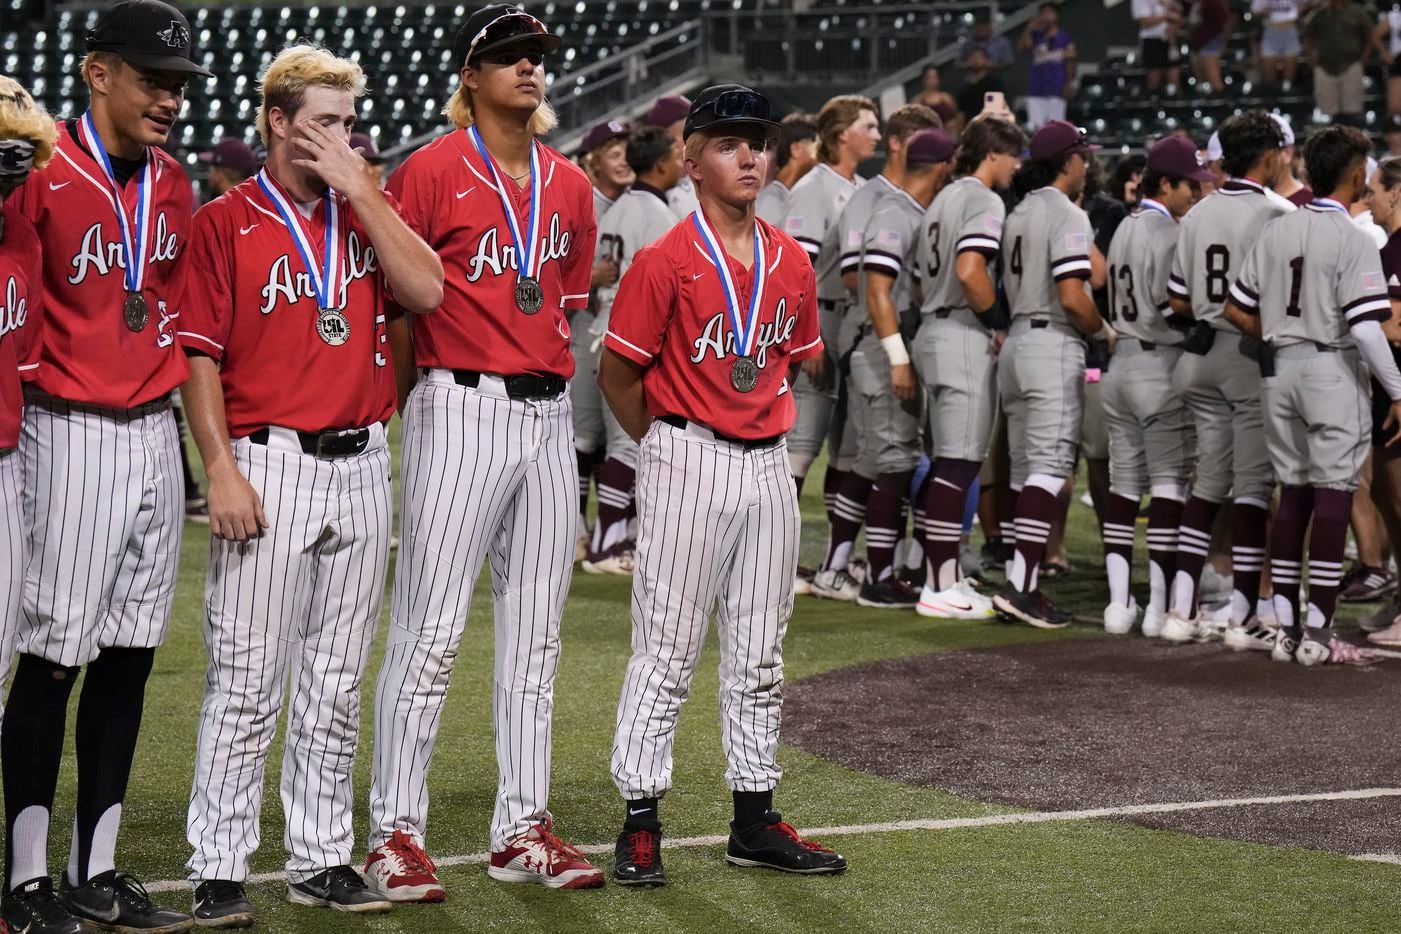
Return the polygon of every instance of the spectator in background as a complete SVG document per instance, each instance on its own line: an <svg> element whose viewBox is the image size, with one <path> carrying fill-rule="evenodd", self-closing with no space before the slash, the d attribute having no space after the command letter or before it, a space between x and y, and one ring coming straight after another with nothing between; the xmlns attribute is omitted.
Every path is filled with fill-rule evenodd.
<svg viewBox="0 0 1401 934"><path fill-rule="evenodd" d="M792 113L782 120L775 162L777 169L774 179L760 191L756 203L756 214L773 225L781 225L786 217L788 196L793 186L817 164L818 127L815 116L805 113Z"/></svg>
<svg viewBox="0 0 1401 934"><path fill-rule="evenodd" d="M921 77L921 90L912 102L928 107L935 112L940 119L944 128L955 137L960 133L964 123L964 118L953 96L942 89L940 72L937 66L930 65L925 67Z"/></svg>
<svg viewBox="0 0 1401 934"><path fill-rule="evenodd" d="M1145 71L1145 88L1150 91L1157 91L1165 82L1174 87L1179 81L1178 58L1176 43L1177 33L1182 21L1180 7L1172 0L1132 0L1132 14L1139 26L1141 60Z"/></svg>
<svg viewBox="0 0 1401 934"><path fill-rule="evenodd" d="M232 189L258 172L259 161L253 149L241 140L226 137L208 151L199 154L198 160L210 165L207 184L209 192L208 200L212 200Z"/></svg>
<svg viewBox="0 0 1401 934"><path fill-rule="evenodd" d="M1191 49L1193 71L1197 81L1199 93L1205 94L1222 88L1224 84L1221 69L1221 56L1234 24L1234 16L1228 0L1196 0L1192 7L1193 16L1196 22L1189 37L1189 45Z"/></svg>
<svg viewBox="0 0 1401 934"><path fill-rule="evenodd" d="M1072 91L1075 74L1076 47L1070 34L1059 26L1057 7L1053 2L1041 3L1036 15L1030 19L1018 43L1018 52L1031 57L1028 76L1027 129L1033 132L1047 122L1066 119L1067 99Z"/></svg>
<svg viewBox="0 0 1401 934"><path fill-rule="evenodd" d="M1387 92L1387 114L1401 114L1401 7L1394 6L1385 12L1377 26L1373 38L1374 46L1388 65Z"/></svg>
<svg viewBox="0 0 1401 934"><path fill-rule="evenodd" d="M1313 12L1305 28L1305 46L1313 63L1315 106L1336 123L1360 126L1364 100L1363 72L1374 45L1372 36L1376 23L1369 13L1351 0L1330 0Z"/></svg>
<svg viewBox="0 0 1401 934"><path fill-rule="evenodd" d="M1291 86L1296 73L1300 51L1298 28L1301 0L1252 0L1250 10L1262 22L1258 42L1258 55L1260 83L1267 86L1277 85L1285 89Z"/></svg>
<svg viewBox="0 0 1401 934"><path fill-rule="evenodd" d="M1003 36L994 33L988 12L981 11L976 14L971 34L965 37L959 48L959 59L965 69L969 69L969 62L974 52L982 52L986 59L984 70L997 74L1009 67L1014 61L1014 53L1010 42ZM969 111L965 110L965 115L969 115Z"/></svg>
<svg viewBox="0 0 1401 934"><path fill-rule="evenodd" d="M970 120L983 110L985 93L993 92L1004 92L1004 86L1000 77L990 72L988 58L983 51L975 49L964 62L964 83L956 96L956 103L965 120Z"/></svg>
<svg viewBox="0 0 1401 934"><path fill-rule="evenodd" d="M1130 210L1138 206L1141 200L1139 186L1146 168L1147 160L1145 154L1137 153L1121 158L1116 164L1108 185L1108 190L1111 197L1124 204Z"/></svg>
<svg viewBox="0 0 1401 934"><path fill-rule="evenodd" d="M370 134L365 132L353 132L349 139L349 145L352 150L358 150L366 162L366 173L375 184L377 188L383 189L385 176L385 160L379 153L376 145Z"/></svg>

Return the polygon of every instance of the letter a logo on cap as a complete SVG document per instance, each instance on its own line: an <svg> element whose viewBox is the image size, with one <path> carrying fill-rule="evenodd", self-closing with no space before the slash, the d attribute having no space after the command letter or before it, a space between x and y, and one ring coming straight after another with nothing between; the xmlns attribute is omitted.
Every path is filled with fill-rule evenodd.
<svg viewBox="0 0 1401 934"><path fill-rule="evenodd" d="M172 21L167 29L159 31L157 35L168 46L175 49L184 49L188 47L190 39L187 29L178 22Z"/></svg>

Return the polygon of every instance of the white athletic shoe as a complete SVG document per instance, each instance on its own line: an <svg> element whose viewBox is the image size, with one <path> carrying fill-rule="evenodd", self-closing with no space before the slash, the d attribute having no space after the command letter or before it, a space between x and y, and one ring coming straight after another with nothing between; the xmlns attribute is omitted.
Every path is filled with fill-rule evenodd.
<svg viewBox="0 0 1401 934"><path fill-rule="evenodd" d="M867 561L861 558L852 558L848 563L846 570L847 574L859 585L863 584L868 580L869 568Z"/></svg>
<svg viewBox="0 0 1401 934"><path fill-rule="evenodd" d="M1221 641L1230 622L1230 604L1224 604L1211 609L1203 609L1197 620L1197 629L1196 642L1203 643Z"/></svg>
<svg viewBox="0 0 1401 934"><path fill-rule="evenodd" d="M504 849L490 853L487 873L490 878L505 882L539 884L552 889L578 889L603 887L604 875L599 869L589 863L582 852L554 835L548 817L543 823L507 842Z"/></svg>
<svg viewBox="0 0 1401 934"><path fill-rule="evenodd" d="M1150 638L1159 638L1168 616L1166 612L1158 609L1150 604L1144 610L1141 628L1143 635Z"/></svg>
<svg viewBox="0 0 1401 934"><path fill-rule="evenodd" d="M394 902L442 902L446 891L436 875L436 866L423 849L404 831L396 830L388 841L370 852L365 868L364 877L369 887Z"/></svg>
<svg viewBox="0 0 1401 934"><path fill-rule="evenodd" d="M921 617L973 620L989 619L995 617L995 610L990 599L977 591L968 579L963 579L950 588L940 591L935 591L927 585L922 588L916 611Z"/></svg>
<svg viewBox="0 0 1401 934"><path fill-rule="evenodd" d="M1159 637L1165 641L1176 644L1185 644L1197 641L1199 634L1199 627L1197 619L1186 619L1170 611L1159 633Z"/></svg>
<svg viewBox="0 0 1401 934"><path fill-rule="evenodd" d="M1295 659L1295 654L1298 648L1298 641L1285 630L1281 628L1276 631L1275 643L1271 651L1271 660L1282 663L1292 663Z"/></svg>
<svg viewBox="0 0 1401 934"><path fill-rule="evenodd" d="M579 529L576 540L575 561L577 563L585 560L589 553L591 536L587 524L586 517L580 514L577 528Z"/></svg>
<svg viewBox="0 0 1401 934"><path fill-rule="evenodd" d="M1198 602L1202 605L1214 605L1220 603L1229 603L1232 597L1233 589L1233 576L1220 574L1209 563L1204 566L1198 585Z"/></svg>
<svg viewBox="0 0 1401 934"><path fill-rule="evenodd" d="M845 602L855 602L860 595L861 583L854 579L847 569L828 569L819 571L815 576L811 585L811 593L818 597Z"/></svg>
<svg viewBox="0 0 1401 934"><path fill-rule="evenodd" d="M1222 638L1225 646L1235 651L1272 651L1277 641L1276 632L1256 620L1245 626L1232 625L1227 627Z"/></svg>
<svg viewBox="0 0 1401 934"><path fill-rule="evenodd" d="M1359 648L1339 638L1331 632L1325 631L1326 640L1317 638L1306 632L1295 653L1295 659L1298 663L1307 667L1325 664L1338 664L1364 666L1371 664L1377 659L1369 650Z"/></svg>
<svg viewBox="0 0 1401 934"><path fill-rule="evenodd" d="M801 567L795 575L793 592L795 596L800 595L810 595L812 592L812 571L805 573Z"/></svg>
<svg viewBox="0 0 1401 934"><path fill-rule="evenodd" d="M635 553L631 542L622 542L599 554L590 553L581 563L581 569L588 574L630 576L635 572Z"/></svg>
<svg viewBox="0 0 1401 934"><path fill-rule="evenodd" d="M1103 616L1104 629L1106 633L1118 635L1128 634L1133 628L1138 619L1138 608L1136 602L1131 599L1131 603L1127 606L1111 603L1105 608Z"/></svg>

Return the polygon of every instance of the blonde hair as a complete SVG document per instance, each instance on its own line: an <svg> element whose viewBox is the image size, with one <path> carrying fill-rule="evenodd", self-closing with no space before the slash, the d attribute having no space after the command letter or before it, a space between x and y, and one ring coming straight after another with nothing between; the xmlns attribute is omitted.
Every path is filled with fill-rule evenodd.
<svg viewBox="0 0 1401 934"><path fill-rule="evenodd" d="M126 63L116 52L106 51L92 51L85 54L79 64L80 74L85 84L91 89L91 81L88 74L90 66L94 64L100 64L109 69L115 70Z"/></svg>
<svg viewBox="0 0 1401 934"><path fill-rule="evenodd" d="M465 128L474 122L474 111L471 91L462 81L459 85L441 112L458 128ZM559 124L558 116L548 100L543 100L530 118L529 129L532 135L544 135L555 129Z"/></svg>
<svg viewBox="0 0 1401 934"><path fill-rule="evenodd" d="M820 161L829 164L835 162L837 158L838 137L859 120L862 111L869 110L874 114L878 112L877 105L871 99L857 95L840 95L829 100L820 110L817 117L819 142L818 157Z"/></svg>
<svg viewBox="0 0 1401 934"><path fill-rule="evenodd" d="M52 158L58 135L56 123L17 81L5 75L0 75L0 139L26 139L35 144L34 169L40 169Z"/></svg>
<svg viewBox="0 0 1401 934"><path fill-rule="evenodd" d="M257 128L263 143L269 144L271 136L269 114L274 107L291 116L300 108L307 88L313 86L353 92L357 98L365 94L366 80L363 71L357 63L337 56L327 50L308 45L297 45L286 48L276 56L261 77L259 87L262 99L257 114Z"/></svg>

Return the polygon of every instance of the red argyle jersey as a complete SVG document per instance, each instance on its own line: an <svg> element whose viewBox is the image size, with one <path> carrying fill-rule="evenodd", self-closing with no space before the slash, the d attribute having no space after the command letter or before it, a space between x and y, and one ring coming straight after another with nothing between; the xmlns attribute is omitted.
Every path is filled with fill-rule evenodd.
<svg viewBox="0 0 1401 934"><path fill-rule="evenodd" d="M185 380L189 370L176 336L174 297L182 255L188 240L193 202L190 182L174 157L150 147L146 158L156 160L148 237L149 263L142 290L151 316L142 332L130 332L122 318L125 289L122 235L112 196L100 163L79 144L66 124L61 126L56 155L43 170L33 173L9 201L37 230L43 252L45 332L36 384L43 392L75 402L118 408L132 408L168 394ZM132 177L121 191L129 218L134 216L138 197L138 178Z"/></svg>
<svg viewBox="0 0 1401 934"><path fill-rule="evenodd" d="M22 381L33 381L38 372L41 342L43 284L41 243L33 226L12 207L0 205L0 299L0 451L17 447L20 434L23 404Z"/></svg>
<svg viewBox="0 0 1401 934"><path fill-rule="evenodd" d="M757 322L758 332L753 353L760 375L754 390L740 393L731 383L735 337L720 275L689 216L656 242L638 252L620 284L604 340L604 346L645 368L644 391L653 417L670 414L703 423L718 433L744 439L759 439L783 434L792 426L795 410L787 375L789 365L822 352L813 269L803 247L789 235L761 220L757 221L769 268ZM722 250L721 259L729 264L742 313L750 306L755 274Z"/></svg>
<svg viewBox="0 0 1401 934"><path fill-rule="evenodd" d="M305 431L358 428L390 418L396 404L395 384L386 326L390 301L368 232L343 197L338 195L343 242L337 304L350 325L345 343L333 346L322 339L317 328L319 309L313 281L275 205L259 187L256 175L200 209L196 215L180 302L180 339L187 352L204 354L219 362L229 432L234 439L271 425ZM318 263L325 261L326 205L322 199L307 218L294 207L294 219L302 225Z"/></svg>
<svg viewBox="0 0 1401 934"><path fill-rule="evenodd" d="M445 300L436 313L413 318L416 365L471 370L508 375L537 374L573 377L566 312L587 307L596 235L592 187L584 173L561 154L539 143L540 226L536 249L541 260L538 275L545 302L536 314L527 314L516 306L517 266L513 238L492 173L465 130L456 130L431 142L415 152L391 178L387 187L402 204L405 218L440 256L445 272ZM529 221L531 190L506 181L507 192L523 232Z"/></svg>

